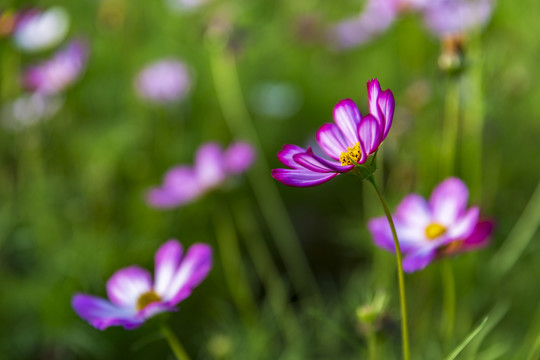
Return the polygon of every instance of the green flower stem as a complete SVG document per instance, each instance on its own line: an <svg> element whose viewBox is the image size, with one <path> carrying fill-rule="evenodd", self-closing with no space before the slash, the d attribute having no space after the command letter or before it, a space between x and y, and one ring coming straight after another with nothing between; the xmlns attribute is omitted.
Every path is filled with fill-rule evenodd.
<svg viewBox="0 0 540 360"><path fill-rule="evenodd" d="M482 164L483 132L485 112L483 98L483 64L482 59L480 35L477 33L468 37L467 48L467 63L469 64L464 75L467 96L463 98L464 105L462 129L461 172L469 185L470 194L472 199L477 201L481 199L482 181Z"/></svg>
<svg viewBox="0 0 540 360"><path fill-rule="evenodd" d="M178 339L167 324L163 323L161 327L161 331L164 336L165 337L177 360L190 360L190 358Z"/></svg>
<svg viewBox="0 0 540 360"><path fill-rule="evenodd" d="M445 316L445 320L443 333L447 340L450 340L453 333L455 317L456 301L455 281L451 261L447 258L442 261L441 275L442 273L443 295L443 304Z"/></svg>
<svg viewBox="0 0 540 360"><path fill-rule="evenodd" d="M406 299L404 276L402 262L402 256L398 239L393 220L391 214L384 198L373 176L369 176L367 179L373 186L378 196L387 218L391 229L394 241L396 253L398 276L400 299L400 304L402 320L402 332L403 354L403 360L410 360L410 354L407 316Z"/></svg>
<svg viewBox="0 0 540 360"><path fill-rule="evenodd" d="M368 359L371 360L378 360L377 347L377 341L376 334L374 331L370 331L367 335L367 339Z"/></svg>
<svg viewBox="0 0 540 360"><path fill-rule="evenodd" d="M297 345L303 333L296 315L288 303L287 289L284 285L268 248L258 226L250 201L245 197L238 197L232 205L234 217L240 234L255 268L257 274L266 290L268 301L271 308L275 315L285 337L289 344L293 345Z"/></svg>
<svg viewBox="0 0 540 360"><path fill-rule="evenodd" d="M224 275L234 302L243 319L247 325L252 324L255 319L257 311L257 307L250 288L248 279L245 273L237 236L229 211L218 204L214 206L214 226Z"/></svg>
<svg viewBox="0 0 540 360"><path fill-rule="evenodd" d="M245 105L239 81L236 63L233 53L226 48L227 36L218 34L209 34L205 40L218 101L222 110L225 121L233 135L250 141L257 151L257 161L247 176L263 215L290 276L294 287L305 298L320 299L317 285L292 223L287 214L287 210L269 172L270 167L265 158L261 142Z"/></svg>
<svg viewBox="0 0 540 360"><path fill-rule="evenodd" d="M441 160L440 163L440 176L443 178L454 175L455 171L456 149L459 127L460 86L460 78L455 76L449 76L447 82L445 104L445 110L442 135L440 151Z"/></svg>

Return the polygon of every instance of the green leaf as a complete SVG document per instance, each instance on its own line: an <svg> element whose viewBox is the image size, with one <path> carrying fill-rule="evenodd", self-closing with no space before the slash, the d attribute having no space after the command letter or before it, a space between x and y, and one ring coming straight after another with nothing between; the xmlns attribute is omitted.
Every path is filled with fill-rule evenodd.
<svg viewBox="0 0 540 360"><path fill-rule="evenodd" d="M469 343L483 328L485 325L489 317L485 317L480 325L473 330L456 348L445 360L454 360L459 354Z"/></svg>

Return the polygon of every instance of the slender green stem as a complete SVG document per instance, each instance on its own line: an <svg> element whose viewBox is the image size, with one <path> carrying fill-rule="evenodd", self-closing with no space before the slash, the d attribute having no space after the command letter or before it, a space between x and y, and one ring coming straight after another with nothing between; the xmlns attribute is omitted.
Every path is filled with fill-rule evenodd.
<svg viewBox="0 0 540 360"><path fill-rule="evenodd" d="M458 135L459 123L460 89L460 79L457 77L449 77L447 81L444 120L440 152L441 150L440 174L442 178L454 175L455 169L456 148Z"/></svg>
<svg viewBox="0 0 540 360"><path fill-rule="evenodd" d="M233 221L228 210L216 205L214 213L214 226L216 234L216 238L223 268L223 272L234 302L239 312L242 316L245 322L249 324L253 322L257 309L249 284L245 271L239 247L237 235L233 225Z"/></svg>
<svg viewBox="0 0 540 360"><path fill-rule="evenodd" d="M445 317L445 325L444 334L447 340L450 340L453 333L455 317L456 300L455 281L452 267L451 263L449 259L444 259L442 262L442 269L443 298L443 302Z"/></svg>
<svg viewBox="0 0 540 360"><path fill-rule="evenodd" d="M387 218L392 232L396 252L396 256L398 276L400 299L400 304L402 320L402 332L403 354L403 360L410 360L410 354L407 316L406 299L404 276L402 262L402 256L398 239L393 220L391 214L384 198L376 183L374 177L370 175L367 179L373 186L378 196Z"/></svg>
<svg viewBox="0 0 540 360"><path fill-rule="evenodd" d="M223 113L224 119L232 134L237 137L249 140L256 149L259 158L247 176L263 215L290 276L295 289L306 298L319 301L319 291L314 277L293 225L287 214L287 210L277 188L270 176L269 171L270 167L265 159L261 142L245 105L239 80L236 62L233 53L226 48L227 41L226 36L208 34L206 41L207 48L218 101Z"/></svg>
<svg viewBox="0 0 540 360"><path fill-rule="evenodd" d="M165 337L177 360L190 360L189 356L176 336L172 331L168 325L164 323L161 327L161 331L164 336Z"/></svg>
<svg viewBox="0 0 540 360"><path fill-rule="evenodd" d="M368 359L371 360L376 360L378 359L377 348L377 343L376 334L374 331L370 331L367 335L367 339Z"/></svg>

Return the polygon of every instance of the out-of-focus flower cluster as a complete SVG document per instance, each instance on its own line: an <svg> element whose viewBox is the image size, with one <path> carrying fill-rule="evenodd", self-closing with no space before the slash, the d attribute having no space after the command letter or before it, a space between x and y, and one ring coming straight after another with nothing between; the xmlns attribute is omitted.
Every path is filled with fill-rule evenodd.
<svg viewBox="0 0 540 360"><path fill-rule="evenodd" d="M222 150L221 146L215 143L206 143L199 148L195 156L195 162L193 166L181 165L174 167L165 173L163 184L148 191L146 199L149 205L156 208L171 208L184 205L195 200L225 182L229 177L246 171L251 165L255 159L255 153L252 146L244 142L237 142L232 144L227 149Z"/></svg>
<svg viewBox="0 0 540 360"><path fill-rule="evenodd" d="M344 20L331 29L331 39L338 48L346 48L365 43L387 30L394 21L401 15L409 12L419 14L425 26L431 33L440 38L457 36L483 26L491 16L493 5L493 0L368 0L365 10L358 16Z"/></svg>
<svg viewBox="0 0 540 360"><path fill-rule="evenodd" d="M61 94L79 78L84 70L88 57L89 51L87 43L80 39L73 39L48 58L32 64L22 69L20 76L21 86L25 92L16 99L2 105L3 125L11 130L18 130L27 126L52 117L61 108L62 100ZM68 13L62 7L53 7L47 10L42 10L35 8L20 11L4 12L0 17L1 36L11 36L16 49L24 53L34 54L52 49L57 46L66 38L69 28L70 21Z"/></svg>
<svg viewBox="0 0 540 360"><path fill-rule="evenodd" d="M187 94L191 85L191 81L188 69L184 63L176 59L169 58L165 58L148 65L142 69L135 79L135 89L140 98L153 103L162 104L173 103L182 100Z"/></svg>

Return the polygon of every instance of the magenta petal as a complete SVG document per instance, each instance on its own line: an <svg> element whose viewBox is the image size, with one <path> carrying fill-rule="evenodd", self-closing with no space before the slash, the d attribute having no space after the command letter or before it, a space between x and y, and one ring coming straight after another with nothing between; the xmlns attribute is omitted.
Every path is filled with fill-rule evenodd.
<svg viewBox="0 0 540 360"><path fill-rule="evenodd" d="M163 297L164 301L173 306L189 296L194 288L207 276L212 266L212 250L210 246L198 242L190 247L185 257L182 261L169 287Z"/></svg>
<svg viewBox="0 0 540 360"><path fill-rule="evenodd" d="M359 141L357 134L358 125L362 118L360 113L355 103L350 99L344 99L339 102L335 107L333 113L334 120L337 125L343 134L349 146L353 146L355 144Z"/></svg>
<svg viewBox="0 0 540 360"><path fill-rule="evenodd" d="M431 248L426 249L421 249L413 253L407 254L403 260L403 270L406 272L413 272L421 270L431 263L435 259L436 251Z"/></svg>
<svg viewBox="0 0 540 360"><path fill-rule="evenodd" d="M286 144L288 145L284 145L282 150L278 152L277 156L280 161L285 165L291 168L295 169L301 169L302 167L293 159L294 155L301 153L305 153L306 150L296 145Z"/></svg>
<svg viewBox="0 0 540 360"><path fill-rule="evenodd" d="M458 0L453 1L446 1L436 2L432 5L427 7L423 14L424 21L426 25L435 35L440 37L453 35L462 33L481 26L487 22L491 15L493 7L493 0L478 0L474 1Z"/></svg>
<svg viewBox="0 0 540 360"><path fill-rule="evenodd" d="M107 281L107 294L112 303L121 306L130 306L135 307L137 301L140 295L152 289L152 282L150 273L144 269L136 266L131 266L119 270Z"/></svg>
<svg viewBox="0 0 540 360"><path fill-rule="evenodd" d="M175 306L162 302L155 302L148 305L139 311L138 310L137 316L143 321L147 319L160 313L167 312L176 311L176 310Z"/></svg>
<svg viewBox="0 0 540 360"><path fill-rule="evenodd" d="M380 85L377 79L372 79L367 83L367 87L369 107L369 111L371 115L375 117L378 121L382 120L382 114L378 103L379 95L381 91ZM382 123L381 121L381 125L385 125Z"/></svg>
<svg viewBox="0 0 540 360"><path fill-rule="evenodd" d="M350 165L342 166L340 162L330 161L318 156L314 154L310 147L307 152L308 154L312 156L320 163L324 166L338 172L343 173L347 172L353 169L355 165Z"/></svg>
<svg viewBox="0 0 540 360"><path fill-rule="evenodd" d="M87 321L93 326L100 330L103 330L110 326L122 326L127 329L132 329L141 325L143 321L137 318L134 308L124 308L116 306L102 298L97 297L84 294L76 294L72 300L72 306L74 310L79 316Z"/></svg>
<svg viewBox="0 0 540 360"><path fill-rule="evenodd" d="M320 162L312 155L308 153L302 153L294 155L293 159L300 165L311 171L322 173L335 172L335 170L326 166Z"/></svg>
<svg viewBox="0 0 540 360"><path fill-rule="evenodd" d="M468 190L465 184L459 178L449 178L445 180L434 189L430 198L429 203L433 216L433 220L447 226L455 223L459 216L464 213L467 204L468 196Z"/></svg>
<svg viewBox="0 0 540 360"><path fill-rule="evenodd" d="M176 239L171 239L162 245L155 254L155 276L154 291L161 296L165 293L171 282L177 270L182 257L182 246Z"/></svg>
<svg viewBox="0 0 540 360"><path fill-rule="evenodd" d="M223 182L226 176L223 161L223 156L221 148L218 144L212 143L207 143L199 148L196 155L194 169L199 186L204 189L209 189L218 185Z"/></svg>
<svg viewBox="0 0 540 360"><path fill-rule="evenodd" d="M342 152L347 151L347 147L351 145L347 145L347 141L340 129L335 124L327 123L320 127L317 133L317 140L321 148L327 155L336 160L339 160Z"/></svg>
<svg viewBox="0 0 540 360"><path fill-rule="evenodd" d="M297 187L307 187L319 185L328 181L335 177L339 173L323 173L313 172L306 169L272 169L272 177L278 181L288 186Z"/></svg>
<svg viewBox="0 0 540 360"><path fill-rule="evenodd" d="M363 150L363 157L366 157L374 153L378 148L382 140L381 136L382 134L380 126L378 121L370 114L363 118L358 129L358 134ZM360 163L364 163L361 160Z"/></svg>
<svg viewBox="0 0 540 360"><path fill-rule="evenodd" d="M487 245L490 240L490 236L493 231L495 225L493 221L485 220L477 223L472 233L465 239L461 248L462 251L470 250L482 247Z"/></svg>
<svg viewBox="0 0 540 360"><path fill-rule="evenodd" d="M186 166L179 166L171 169L166 173L163 186L159 188L153 188L149 190L146 196L146 201L150 206L158 208L172 208L189 202L198 196L203 190L199 184L195 175L192 169Z"/></svg>
<svg viewBox="0 0 540 360"><path fill-rule="evenodd" d="M382 134L382 138L381 141L385 139L391 127L395 108L395 103L393 95L390 90L386 90L379 94L378 105L382 114L384 118L384 130Z"/></svg>
<svg viewBox="0 0 540 360"><path fill-rule="evenodd" d="M224 166L227 172L234 174L239 174L247 170L251 166L255 159L255 152L253 146L248 143L244 142L237 142L230 145L225 151L223 155Z"/></svg>

